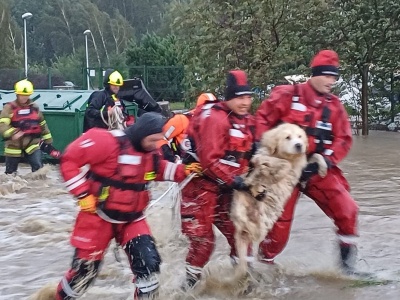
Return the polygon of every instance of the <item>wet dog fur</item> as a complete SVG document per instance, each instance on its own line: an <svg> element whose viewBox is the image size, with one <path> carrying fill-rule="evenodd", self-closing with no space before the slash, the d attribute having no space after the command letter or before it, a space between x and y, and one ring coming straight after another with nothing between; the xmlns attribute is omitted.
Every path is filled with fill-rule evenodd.
<svg viewBox="0 0 400 300"><path fill-rule="evenodd" d="M239 261L235 272L237 278L245 276L248 270L248 265L246 259L249 246L256 245L257 249L259 244L266 236L282 213L286 203L299 181L302 171L308 163L306 153L308 146L308 140L305 131L296 125L285 123L264 133L261 140L259 148L251 160L253 167L245 179L245 183L249 186L249 192L241 191L234 191L231 213L231 218L235 226L235 240ZM309 162L317 162L319 166L319 176L324 177L327 172L327 165L321 154L314 154L310 157Z"/></svg>

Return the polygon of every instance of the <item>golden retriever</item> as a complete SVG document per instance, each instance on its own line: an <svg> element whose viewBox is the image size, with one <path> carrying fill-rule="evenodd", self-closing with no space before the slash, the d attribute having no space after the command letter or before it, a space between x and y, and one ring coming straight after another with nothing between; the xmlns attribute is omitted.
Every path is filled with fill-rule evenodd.
<svg viewBox="0 0 400 300"><path fill-rule="evenodd" d="M253 244L258 245L265 237L282 213L285 204L299 181L302 171L309 162L317 162L319 166L319 176L325 177L327 170L326 162L320 154L313 154L308 162L306 154L308 141L305 131L297 125L284 123L264 133L261 140L259 148L251 160L253 167L246 176L245 182L249 187L249 192L243 191L234 191L231 213L231 218L235 226L235 240L238 257L238 275L244 276L247 272L247 264L246 259L249 246Z"/></svg>

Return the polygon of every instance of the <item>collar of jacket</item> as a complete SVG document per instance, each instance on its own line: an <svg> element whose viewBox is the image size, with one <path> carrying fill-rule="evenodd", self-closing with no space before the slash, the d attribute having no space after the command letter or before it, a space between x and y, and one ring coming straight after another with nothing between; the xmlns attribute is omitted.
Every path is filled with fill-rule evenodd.
<svg viewBox="0 0 400 300"><path fill-rule="evenodd" d="M29 100L24 104L21 104L18 100L17 98L15 101L15 104L20 107L28 107L33 105L33 102L31 102L31 99L27 99Z"/></svg>
<svg viewBox="0 0 400 300"><path fill-rule="evenodd" d="M307 83L303 84L303 89L301 89L300 93L300 97L304 97L305 102L311 106L317 108L322 106L325 102L325 101L331 97L331 94L322 94L316 91L308 81Z"/></svg>

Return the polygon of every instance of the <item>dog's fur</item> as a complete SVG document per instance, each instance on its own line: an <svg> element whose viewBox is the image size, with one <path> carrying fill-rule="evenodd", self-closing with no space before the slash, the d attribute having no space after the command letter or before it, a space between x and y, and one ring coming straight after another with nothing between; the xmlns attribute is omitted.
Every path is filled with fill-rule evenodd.
<svg viewBox="0 0 400 300"><path fill-rule="evenodd" d="M251 160L253 168L245 178L245 182L249 187L249 192L239 191L234 191L231 213L231 218L235 226L235 240L239 261L238 266L239 274L244 275L248 272L246 259L248 247L254 243L258 245L265 237L282 213L284 206L298 183L303 169L307 164L306 152L308 145L308 140L305 131L296 125L285 123L264 133L261 140L259 148ZM325 177L327 170L327 165L323 157L319 154L314 154L308 162L319 162L319 176Z"/></svg>

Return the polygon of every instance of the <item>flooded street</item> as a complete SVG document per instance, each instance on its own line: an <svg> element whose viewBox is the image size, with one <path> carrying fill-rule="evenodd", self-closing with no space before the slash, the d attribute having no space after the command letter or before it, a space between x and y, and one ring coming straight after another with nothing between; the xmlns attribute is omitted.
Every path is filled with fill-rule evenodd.
<svg viewBox="0 0 400 300"><path fill-rule="evenodd" d="M286 249L277 259L275 267L255 263L255 273L258 281L253 284L253 288L248 296L236 299L353 300L373 300L378 299L395 300L400 298L400 166L399 159L400 133L372 132L368 138L354 137L354 145L351 153L341 166L352 186L352 194L360 205L359 229L360 233L358 266L363 270L375 273L380 282L362 282L341 276L336 266L338 258L334 225L319 209L314 202L302 196L299 202L290 240ZM36 174L31 174L28 165L20 165L20 177L4 176L4 164L0 164L0 300L16 300L27 299L46 284L57 284L69 266L73 252L68 240L77 210L73 200L62 185L57 166L47 166ZM148 210L148 219L158 244L162 259L160 299L232 299L231 295L213 289L199 295L184 294L179 288L185 276L184 261L187 250L185 237L180 236L172 214L172 199L175 193L173 188L162 200ZM80 299L91 300L122 300L133 299L132 276L124 252L120 250L122 264L115 260L111 245L96 284ZM231 274L233 270L228 259L229 250L225 239L218 234L216 250L207 269L213 278L222 278ZM160 183L153 187L153 199L159 197L168 187L170 183Z"/></svg>

